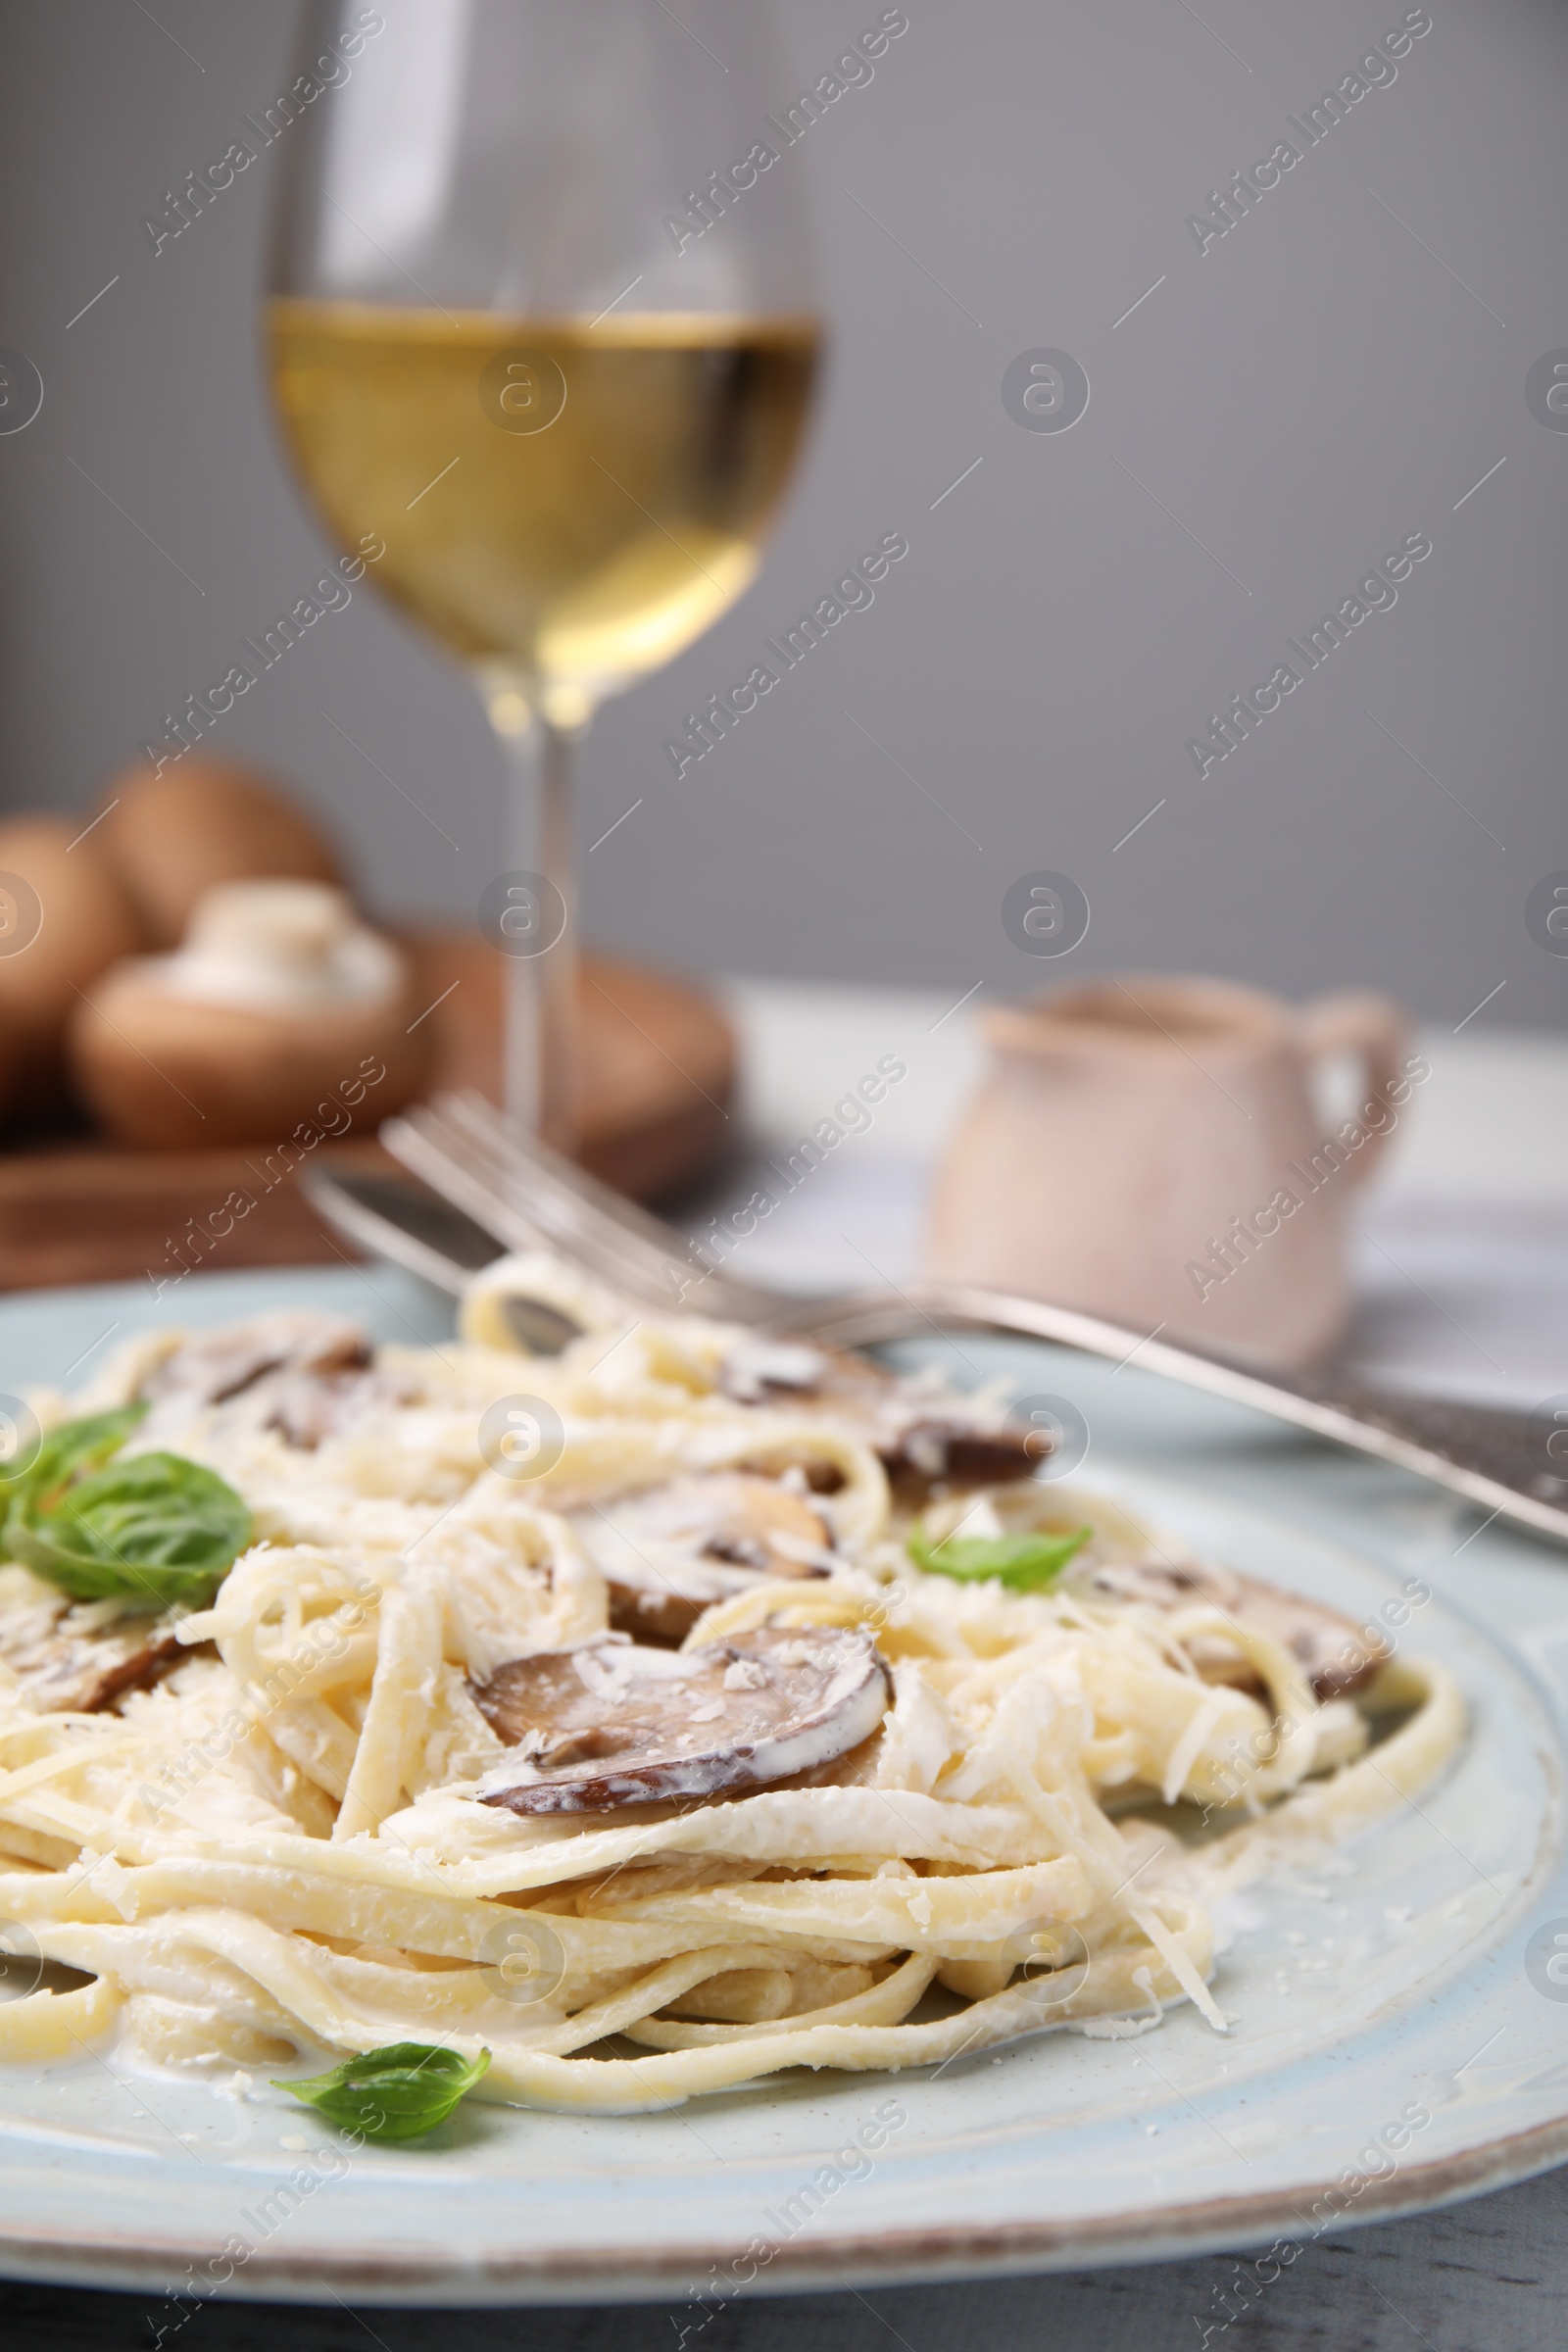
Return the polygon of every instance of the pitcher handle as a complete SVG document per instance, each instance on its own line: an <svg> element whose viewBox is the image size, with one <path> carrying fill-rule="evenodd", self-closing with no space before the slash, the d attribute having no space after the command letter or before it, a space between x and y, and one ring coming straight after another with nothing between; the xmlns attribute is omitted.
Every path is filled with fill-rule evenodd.
<svg viewBox="0 0 1568 2352"><path fill-rule="evenodd" d="M1405 1066L1411 1040L1411 1026L1405 1010L1392 1000L1372 992L1348 991L1324 996L1299 1008L1297 1031L1308 1060L1315 1063L1348 1051L1359 1054L1363 1067L1365 1091L1358 1097L1355 1117L1367 1130L1366 1142L1347 1165L1352 1184L1364 1183L1397 1122L1396 1103L1407 1097L1410 1078ZM1405 1091L1396 1099L1392 1094L1396 1084Z"/></svg>

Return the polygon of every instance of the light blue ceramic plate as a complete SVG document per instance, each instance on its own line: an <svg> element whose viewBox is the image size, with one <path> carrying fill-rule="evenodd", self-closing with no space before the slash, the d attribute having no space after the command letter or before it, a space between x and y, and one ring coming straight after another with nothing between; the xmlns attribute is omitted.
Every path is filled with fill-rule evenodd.
<svg viewBox="0 0 1568 2352"><path fill-rule="evenodd" d="M1563 1720L1568 1694L1568 1556L1478 1524L1462 1507L1372 1462L1334 1453L1238 1409L1044 1348L962 1340L956 1366L1073 1397L1093 1432L1084 1480L1106 1485L1228 1562L1366 1616L1414 1574L1436 1593L1400 1638L1451 1666L1474 1710L1470 1743L1440 1787L1320 1869L1235 1900L1215 1993L1235 2022L1223 2039L1185 2008L1148 2038L1114 2043L1054 2033L1004 2052L894 2077L801 2075L649 2117L586 2119L469 2104L418 2147L345 2153L315 2117L265 2085L235 2099L199 2082L130 2080L100 2060L0 2077L0 2271L146 2289L154 2319L168 2290L393 2302L670 2299L694 2336L718 2300L740 2292L1108 2262L1310 2236L1503 2184L1568 2157L1568 1884L1562 1840ZM394 1273L344 1269L194 1278L156 1304L135 1285L15 1298L0 1304L0 1391L82 1376L117 1336L148 1321L212 1322L274 1303L314 1301L366 1314L382 1337L440 1337L447 1310Z"/></svg>

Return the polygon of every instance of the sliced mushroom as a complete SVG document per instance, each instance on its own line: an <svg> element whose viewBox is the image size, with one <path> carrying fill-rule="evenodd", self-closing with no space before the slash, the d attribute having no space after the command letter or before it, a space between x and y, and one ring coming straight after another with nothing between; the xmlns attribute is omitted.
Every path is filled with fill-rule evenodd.
<svg viewBox="0 0 1568 2352"><path fill-rule="evenodd" d="M524 1814L594 1811L679 1797L699 1798L763 1786L826 1764L858 1745L878 1728L889 1701L888 1674L867 1634L836 1628L769 1629L680 1653L644 1647L611 1634L568 1651L547 1652L510 1662L472 1693L482 1713L514 1753L478 1783L479 1801Z"/></svg>
<svg viewBox="0 0 1568 2352"><path fill-rule="evenodd" d="M173 1396L192 1404L218 1404L251 1388L264 1375L283 1367L342 1369L351 1364L363 1367L371 1359L368 1341L360 1327L342 1318L304 1310L286 1310L189 1335L144 1378L139 1394L153 1404Z"/></svg>
<svg viewBox="0 0 1568 2352"><path fill-rule="evenodd" d="M993 1403L934 1393L926 1381L898 1379L866 1357L774 1338L747 1335L733 1345L718 1371L720 1391L743 1404L769 1405L785 1398L823 1403L878 1453L895 1484L905 1495L922 1495L938 1483L969 1487L1031 1477L1050 1448L1039 1430L1016 1430Z"/></svg>
<svg viewBox="0 0 1568 2352"><path fill-rule="evenodd" d="M311 1450L376 1405L400 1401L401 1390L374 1367L371 1344L361 1326L341 1317L304 1310L283 1311L190 1336L143 1380L139 1394L153 1407L136 1438L138 1447L170 1442L185 1422L204 1409L237 1402L263 1426L277 1430L292 1446Z"/></svg>
<svg viewBox="0 0 1568 2352"><path fill-rule="evenodd" d="M882 1459L899 1494L915 1501L937 1484L962 1490L1031 1478L1052 1450L1052 1441L1042 1431L1013 1431L996 1414L986 1421L934 1413L927 1406L900 1429L895 1446L882 1448Z"/></svg>
<svg viewBox="0 0 1568 2352"><path fill-rule="evenodd" d="M831 1573L830 1530L802 1494L774 1480L740 1471L688 1476L579 1514L573 1524L610 1587L612 1625L640 1638L679 1642L689 1634L704 1609L762 1578L801 1578Z"/></svg>
<svg viewBox="0 0 1568 2352"><path fill-rule="evenodd" d="M342 1354L280 1370L266 1426L280 1433L287 1444L301 1450L314 1450L326 1439L337 1436L375 1407L407 1401L407 1393L398 1383L372 1367L368 1349L359 1354L345 1348Z"/></svg>
<svg viewBox="0 0 1568 2352"><path fill-rule="evenodd" d="M1257 1580L1207 1563L1144 1560L1102 1562L1082 1581L1089 1591L1150 1605L1165 1613L1203 1603L1275 1639L1298 1661L1316 1696L1324 1700L1356 1691L1370 1680L1391 1652L1383 1639L1333 1609ZM1204 1633L1186 1642L1186 1649L1203 1680L1256 1692L1262 1689L1254 1667L1243 1649L1217 1633Z"/></svg>
<svg viewBox="0 0 1568 2352"><path fill-rule="evenodd" d="M29 1704L40 1711L101 1712L126 1691L149 1688L193 1651L176 1641L170 1618L128 1612L104 1623L102 1603L79 1605L17 1565L0 1572L0 1664L21 1683Z"/></svg>

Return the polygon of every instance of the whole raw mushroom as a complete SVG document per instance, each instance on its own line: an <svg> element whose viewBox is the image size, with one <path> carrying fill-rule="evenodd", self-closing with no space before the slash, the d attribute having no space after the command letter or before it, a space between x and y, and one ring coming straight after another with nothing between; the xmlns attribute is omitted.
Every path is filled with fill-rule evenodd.
<svg viewBox="0 0 1568 2352"><path fill-rule="evenodd" d="M94 834L83 835L84 817L35 813L0 823L0 1103L5 1107L42 1107L60 1096L65 1078L65 1037L68 1023L86 991L104 970L140 948L143 940L132 904Z"/></svg>
<svg viewBox="0 0 1568 2352"><path fill-rule="evenodd" d="M341 884L344 876L332 844L311 816L264 774L241 764L191 752L157 774L145 761L128 766L109 783L95 835L134 905L149 945L174 949L184 938L197 906L208 891L224 882L270 877Z"/></svg>
<svg viewBox="0 0 1568 2352"><path fill-rule="evenodd" d="M369 1127L411 1099L423 1077L429 1031L417 1025L412 969L401 950L364 925L342 893L324 884L267 880L220 886L199 903L186 944L175 955L132 958L112 969L78 1004L69 1040L77 1092L116 1140L144 1149L207 1149L240 1143L306 1148L354 1124Z"/></svg>

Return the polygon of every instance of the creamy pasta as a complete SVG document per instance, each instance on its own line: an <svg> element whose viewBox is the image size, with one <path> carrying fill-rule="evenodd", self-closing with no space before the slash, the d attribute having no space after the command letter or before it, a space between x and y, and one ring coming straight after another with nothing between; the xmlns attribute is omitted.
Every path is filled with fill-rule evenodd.
<svg viewBox="0 0 1568 2352"><path fill-rule="evenodd" d="M1001 1409L692 1317L642 1318L555 1266L515 1260L478 1283L451 1345L371 1349L323 1318L270 1318L221 1334L146 1334L83 1396L35 1398L41 1424L145 1401L123 1457L158 1446L217 1472L249 1506L254 1538L204 1606L167 1613L71 1599L27 1564L0 1566L0 1920L65 1978L0 2007L0 2058L55 2059L118 2034L128 2059L157 2067L280 2070L413 2039L492 2057L478 2096L578 2110L649 2109L797 2067L896 2070L1053 2028L1134 2033L1185 2000L1222 2030L1212 1902L1292 1840L1350 1835L1431 1781L1463 1736L1463 1706L1449 1678L1314 1608L1193 1561L1178 1544L1019 1460L996 1478ZM554 1357L509 1345L508 1287L556 1302L570 1337ZM1054 1559L1031 1591L972 1572L975 1559Z"/></svg>

